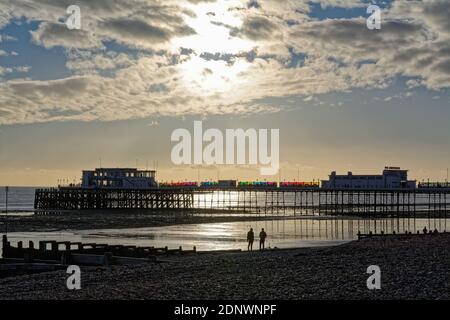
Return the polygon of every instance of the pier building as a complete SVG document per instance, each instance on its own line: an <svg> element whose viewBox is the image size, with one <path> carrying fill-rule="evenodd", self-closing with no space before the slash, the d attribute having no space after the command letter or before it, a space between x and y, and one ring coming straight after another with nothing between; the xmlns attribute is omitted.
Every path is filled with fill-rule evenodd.
<svg viewBox="0 0 450 320"><path fill-rule="evenodd" d="M155 179L156 171L150 170L139 170L136 168L97 168L94 170L85 170L82 174L82 182L81 187L89 189L93 188L116 189L145 189L158 187Z"/></svg>
<svg viewBox="0 0 450 320"><path fill-rule="evenodd" d="M334 170L329 176L329 180L322 180L322 189L416 189L416 180L408 180L407 176L408 170L403 170L399 167L385 167L382 174L364 175L356 175L349 171L346 175L338 175Z"/></svg>

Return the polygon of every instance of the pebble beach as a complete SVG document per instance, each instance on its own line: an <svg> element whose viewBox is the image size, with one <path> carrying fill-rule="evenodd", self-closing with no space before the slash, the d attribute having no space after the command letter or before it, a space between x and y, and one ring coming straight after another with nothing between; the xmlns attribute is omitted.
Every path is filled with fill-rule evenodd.
<svg viewBox="0 0 450 320"><path fill-rule="evenodd" d="M213 254L198 254L160 258L164 262L130 266L114 266L109 269L88 267L82 268L81 290L69 291L66 287L67 273L60 271L0 279L0 299L92 299L96 300L109 299L292 299L365 299L450 299L450 235L446 234L423 235L374 237L360 240L333 247L295 249ZM381 270L381 290L367 290L366 281L369 276L366 272L369 265L378 265Z"/></svg>

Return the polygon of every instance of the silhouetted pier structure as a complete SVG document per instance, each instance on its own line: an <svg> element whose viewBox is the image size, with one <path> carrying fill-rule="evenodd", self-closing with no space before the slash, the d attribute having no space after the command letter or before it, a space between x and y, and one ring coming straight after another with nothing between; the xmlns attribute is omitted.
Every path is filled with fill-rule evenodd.
<svg viewBox="0 0 450 320"><path fill-rule="evenodd" d="M34 208L40 210L69 210L92 209L187 209L192 208L193 202L193 191L185 190L159 189L94 189L72 188L57 188L52 189L37 189L35 193L35 199Z"/></svg>
<svg viewBox="0 0 450 320"><path fill-rule="evenodd" d="M418 214L433 214L433 216L446 217L450 209L450 189L377 189L373 190L353 189L255 188L243 188L237 187L216 189L195 188L128 190L130 189L89 189L75 188L41 189L36 190L35 201L35 210L40 211L98 209L165 209L222 210L277 215L283 214L300 215L314 215L323 214L327 215L402 216L414 217Z"/></svg>

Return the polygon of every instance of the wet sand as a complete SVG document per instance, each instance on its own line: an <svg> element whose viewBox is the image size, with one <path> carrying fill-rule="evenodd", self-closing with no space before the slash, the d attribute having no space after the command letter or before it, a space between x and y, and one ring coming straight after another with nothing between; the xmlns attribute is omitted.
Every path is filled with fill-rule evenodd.
<svg viewBox="0 0 450 320"><path fill-rule="evenodd" d="M450 235L444 233L438 235L406 236L394 236L366 239L345 244L335 247L281 250L247 253L210 254L173 257L164 263L135 266L115 266L109 271L101 269L82 268L82 290L70 291L66 289L65 282L68 275L63 271L53 272L0 280L0 299L264 299L450 299ZM381 269L381 290L367 290L366 281L369 276L366 272L368 265L378 265Z"/></svg>
<svg viewBox="0 0 450 320"><path fill-rule="evenodd" d="M76 211L68 211L60 213L29 215L9 215L7 218L4 214L0 218L0 232L4 232L7 223L8 232L43 232L71 230L109 229L128 228L154 227L181 224L206 223L212 223L262 220L271 218L256 215L252 216L244 216L234 215L220 216L220 210L214 213L199 215L192 211L161 211L129 210L111 210L105 211L95 210L80 210Z"/></svg>

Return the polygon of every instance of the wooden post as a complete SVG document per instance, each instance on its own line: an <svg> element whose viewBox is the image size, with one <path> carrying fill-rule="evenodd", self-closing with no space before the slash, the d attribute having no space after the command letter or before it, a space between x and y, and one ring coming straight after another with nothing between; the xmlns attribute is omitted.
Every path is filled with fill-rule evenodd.
<svg viewBox="0 0 450 320"><path fill-rule="evenodd" d="M308 201L308 191L305 191L305 211L307 216L309 214Z"/></svg>
<svg viewBox="0 0 450 320"><path fill-rule="evenodd" d="M6 216L5 223L5 232L7 235L8 231L8 198L9 188L7 185L5 188L5 197L6 195L5 204L5 212Z"/></svg>
<svg viewBox="0 0 450 320"><path fill-rule="evenodd" d="M69 264L70 254L68 251L63 251L61 255L61 264L63 265L67 265Z"/></svg>
<svg viewBox="0 0 450 320"><path fill-rule="evenodd" d="M25 264L26 263L31 263L33 262L34 250L33 246L29 246L29 248L24 251L24 255L23 255Z"/></svg>
<svg viewBox="0 0 450 320"><path fill-rule="evenodd" d="M416 209L417 211L416 206L416 198L417 192L414 191L414 198L413 202L414 201L413 205L414 219L416 218Z"/></svg>
<svg viewBox="0 0 450 320"><path fill-rule="evenodd" d="M110 252L106 252L104 253L103 262L104 266L108 267L108 269L111 264L112 264L113 260L113 254Z"/></svg>
<svg viewBox="0 0 450 320"><path fill-rule="evenodd" d="M322 194L320 190L317 194L318 194L318 213L320 217L321 214L321 194Z"/></svg>
<svg viewBox="0 0 450 320"><path fill-rule="evenodd" d="M375 191L374 194L374 214L376 218L377 212L377 191Z"/></svg>
<svg viewBox="0 0 450 320"><path fill-rule="evenodd" d="M2 254L3 258L6 258L8 256L9 242L8 243L7 235L3 235L2 240Z"/></svg>
<svg viewBox="0 0 450 320"><path fill-rule="evenodd" d="M294 217L296 216L296 212L297 198L297 191L294 191Z"/></svg>

